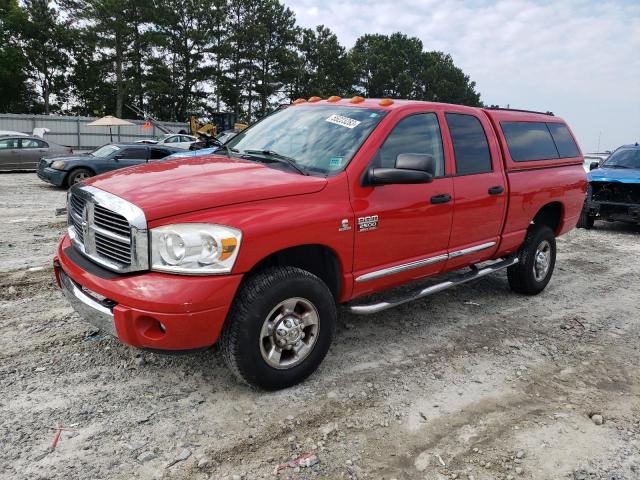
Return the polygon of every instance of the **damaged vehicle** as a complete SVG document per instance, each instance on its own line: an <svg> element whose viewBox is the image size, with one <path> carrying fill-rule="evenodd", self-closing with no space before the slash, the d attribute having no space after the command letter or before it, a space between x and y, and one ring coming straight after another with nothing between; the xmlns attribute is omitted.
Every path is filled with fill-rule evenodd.
<svg viewBox="0 0 640 480"><path fill-rule="evenodd" d="M601 163L592 162L588 176L589 185L585 204L577 226L581 228L589 229L593 227L595 220L617 221L631 223L640 224L640 145L636 143L631 145L625 145L619 148Z"/></svg>
<svg viewBox="0 0 640 480"><path fill-rule="evenodd" d="M296 100L289 108L280 109L233 137L218 153L145 164L88 179L71 187L68 197L68 232L60 242L54 262L57 284L77 312L89 322L133 347L180 352L219 344L226 363L241 382L270 391L300 383L317 369L329 350L336 328L338 304L354 314L374 314L504 270L512 291L529 296L541 293L550 282L556 261L556 238L573 229L581 213L587 185L581 152L566 122L550 113L478 108L440 103L334 96ZM394 287L430 278L430 286L414 284L399 293Z"/></svg>

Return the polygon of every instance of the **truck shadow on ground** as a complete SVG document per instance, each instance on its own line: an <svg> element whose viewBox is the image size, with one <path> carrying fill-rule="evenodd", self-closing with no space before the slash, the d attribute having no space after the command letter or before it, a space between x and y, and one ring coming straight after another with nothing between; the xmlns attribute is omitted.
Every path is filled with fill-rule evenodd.
<svg viewBox="0 0 640 480"><path fill-rule="evenodd" d="M437 343L444 329L455 329L456 325L468 323L469 317L477 320L476 328L481 328L482 322L495 320L495 315L501 308L501 297L521 297L510 291L505 275L496 274L467 284L452 288L437 295L414 301L386 311L371 315L356 315L349 313L345 307L338 307L338 322L333 344L324 362L316 373L301 385L291 387L287 392L293 392L300 388L317 387L322 385L351 378L350 368L345 370L342 366L347 362L350 367L359 363L364 367L370 363L371 351L384 351L390 344L407 335L413 337L413 345L407 344L406 349L414 349L421 338L430 339L430 343ZM235 380L224 364L220 350L217 345L205 350L177 355L140 351L121 345L115 348L131 350L127 356L143 355L153 367L147 372L145 366L139 367L137 372L143 376L156 375L158 369L170 369L175 373L174 379L179 382L186 376L201 375L204 380L215 378L216 382L221 382L218 388L241 391L254 391ZM400 287L399 290L425 285L429 282L421 282L411 286ZM496 344L502 339L494 338ZM106 341L117 343L116 339Z"/></svg>

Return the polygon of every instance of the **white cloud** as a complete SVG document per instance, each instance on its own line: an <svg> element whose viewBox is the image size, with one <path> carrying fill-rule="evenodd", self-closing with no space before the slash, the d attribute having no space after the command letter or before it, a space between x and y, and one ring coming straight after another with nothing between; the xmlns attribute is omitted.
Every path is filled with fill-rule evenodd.
<svg viewBox="0 0 640 480"><path fill-rule="evenodd" d="M307 27L323 24L333 30L344 45L350 48L360 35L367 33L389 34L398 31L421 38L426 49L443 51L452 54L455 62L476 82L484 103L538 110L551 110L566 119L574 131L584 151L595 151L601 131L601 149L614 148L623 143L640 141L640 3L633 1L602 2L581 0L545 1L504 0L495 2L476 0L398 0L391 2L368 0L363 1L325 0L321 3L309 0L283 0L296 14L298 24Z"/></svg>

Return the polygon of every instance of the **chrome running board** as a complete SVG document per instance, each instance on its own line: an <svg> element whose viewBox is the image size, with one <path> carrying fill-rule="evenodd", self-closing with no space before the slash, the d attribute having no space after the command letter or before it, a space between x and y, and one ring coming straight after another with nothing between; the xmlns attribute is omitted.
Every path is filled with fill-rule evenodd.
<svg viewBox="0 0 640 480"><path fill-rule="evenodd" d="M514 265L519 261L517 255L506 259L497 261L479 268L473 265L470 272L463 274L456 278L449 280L424 288L416 290L407 294L376 303L361 305L349 305L348 309L351 313L358 314L371 314L380 312L433 294L487 275Z"/></svg>

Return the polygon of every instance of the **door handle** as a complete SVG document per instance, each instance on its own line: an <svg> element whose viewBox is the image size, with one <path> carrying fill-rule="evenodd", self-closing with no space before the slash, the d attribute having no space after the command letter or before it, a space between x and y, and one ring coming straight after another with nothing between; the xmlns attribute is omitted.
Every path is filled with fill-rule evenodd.
<svg viewBox="0 0 640 480"><path fill-rule="evenodd" d="M448 194L440 194L431 197L431 203L434 204L441 204L449 202L451 200L451 196Z"/></svg>
<svg viewBox="0 0 640 480"><path fill-rule="evenodd" d="M491 195L498 195L504 192L504 188L501 186L495 186L488 189L488 193Z"/></svg>

